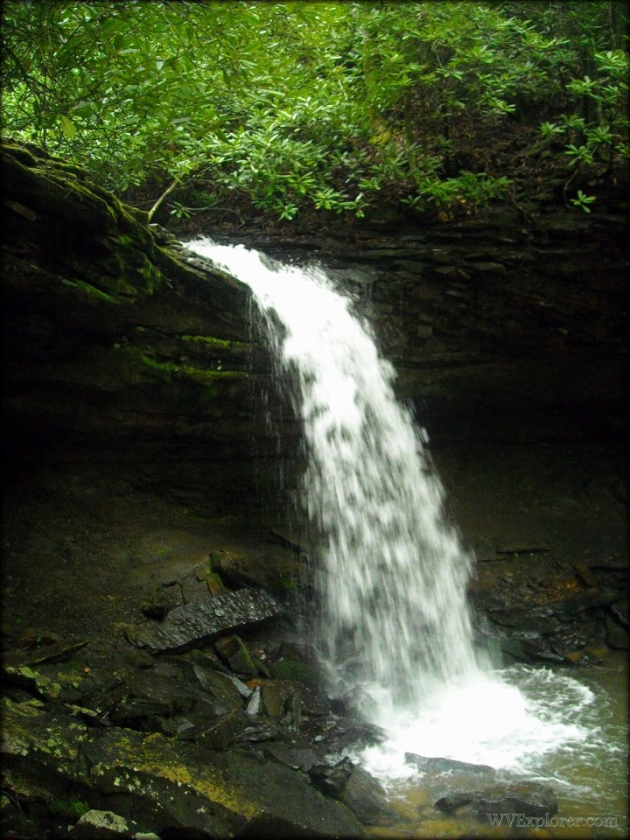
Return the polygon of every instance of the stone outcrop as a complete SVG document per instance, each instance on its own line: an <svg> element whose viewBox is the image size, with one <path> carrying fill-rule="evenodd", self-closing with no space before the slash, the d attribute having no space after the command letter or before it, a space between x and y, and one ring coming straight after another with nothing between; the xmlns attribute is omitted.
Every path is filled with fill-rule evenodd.
<svg viewBox="0 0 630 840"><path fill-rule="evenodd" d="M393 362L397 373L396 387L400 396L413 402L433 442L471 441L522 442L543 440L584 439L625 435L627 409L628 263L627 241L628 201L621 194L602 195L591 216L561 207L499 208L483 211L474 217L418 229L399 225L393 230L357 229L319 238L306 236L285 244L252 233L248 242L281 258L320 260L343 287L352 290L358 310L369 319L385 356Z"/></svg>
<svg viewBox="0 0 630 840"><path fill-rule="evenodd" d="M163 229L144 225L141 214L89 182L84 172L22 145L3 145L4 228L4 347L8 459L87 460L96 445L104 459L171 463L173 484L224 479L220 462L229 457L233 477L253 452L260 460L277 451L277 435L285 437L288 456L298 430L287 402L281 406L270 380L270 359L249 324L249 289L189 255ZM625 434L627 354L626 207L618 197L603 197L591 215L549 208L530 210L502 208L439 226L390 232L361 229L332 238L299 238L287 244L250 235L246 242L281 257L321 260L356 299L357 309L369 318L384 353L396 365L398 393L415 404L434 443L462 440L514 441L576 439ZM276 427L265 426L255 409L262 395ZM203 477L196 463L213 462Z"/></svg>
<svg viewBox="0 0 630 840"><path fill-rule="evenodd" d="M408 752L404 754L406 763L411 764L423 772L432 773L439 772L462 771L467 773L480 774L495 773L494 768L487 765L471 763L438 757L427 757Z"/></svg>
<svg viewBox="0 0 630 840"><path fill-rule="evenodd" d="M227 457L233 460L229 470L233 482L239 482L239 459L249 459L254 435L253 381L269 370L268 353L253 340L249 320L249 289L225 274L189 263L163 230L146 225L139 214L90 182L84 172L22 145L3 144L3 283L6 460L10 463L56 463L91 462L96 451L100 461L136 465L135 475L151 482L168 472L172 486L220 483L218 476ZM212 471L204 465L210 459L216 467ZM264 432L259 443L264 456Z"/></svg>
<svg viewBox="0 0 630 840"><path fill-rule="evenodd" d="M161 623L144 626L130 626L126 628L126 635L133 644L152 653L183 650L200 644L227 632L251 626L280 615L280 608L271 595L261 590L242 589L173 608Z"/></svg>
<svg viewBox="0 0 630 840"><path fill-rule="evenodd" d="M94 731L72 715L46 710L33 701L15 703L8 700L3 710L3 766L15 790L21 790L25 779L44 774L56 778L59 790L76 799L102 803L115 802L117 821L112 818L109 824L124 822L131 829L123 836L132 837L141 832L153 832L163 837L176 835L203 838L250 836L260 837L301 836L317 837L340 836L356 837L362 834L362 826L348 809L331 799L324 798L297 773L276 762L261 763L257 757L243 752L218 752L153 733L149 735L117 727Z"/></svg>
<svg viewBox="0 0 630 840"><path fill-rule="evenodd" d="M555 794L551 788L543 784L531 782L497 784L477 791L454 790L437 799L434 804L438 810L451 814L469 807L479 821L487 821L501 816L510 819L521 827L541 827L558 812L558 802Z"/></svg>

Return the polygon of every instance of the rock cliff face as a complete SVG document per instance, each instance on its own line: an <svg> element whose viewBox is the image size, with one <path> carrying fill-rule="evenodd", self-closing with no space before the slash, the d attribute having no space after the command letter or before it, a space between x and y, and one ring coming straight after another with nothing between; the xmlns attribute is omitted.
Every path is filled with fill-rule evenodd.
<svg viewBox="0 0 630 840"><path fill-rule="evenodd" d="M603 197L597 214L591 216L557 208L538 208L535 215L507 208L487 211L476 217L420 230L399 229L347 231L337 237L303 238L283 247L273 240L249 235L248 242L285 258L321 260L357 298L357 308L369 318L385 355L397 367L399 395L414 402L433 442L474 441L580 440L625 435L628 307L627 201Z"/></svg>
<svg viewBox="0 0 630 840"><path fill-rule="evenodd" d="M149 228L132 211L89 182L84 173L23 147L7 145L2 151L5 218L3 252L6 457L9 463L129 462L140 475L168 468L175 485L184 466L191 485L200 474L211 484L214 472L203 467L208 459L218 465L230 457L236 465L250 452L253 429L252 381L269 369L267 354L252 339L248 313L249 290L232 278L187 264L178 251L168 245L163 231Z"/></svg>
<svg viewBox="0 0 630 840"><path fill-rule="evenodd" d="M141 215L90 183L84 173L23 146L5 145L3 153L4 210L4 336L6 444L9 461L124 460L135 465L167 463L174 472L185 462L188 481L198 472L219 476L221 463L231 459L230 471L274 450L273 434L256 415L256 403L263 392L289 440L296 437L295 417L275 399L269 356L251 330L249 290L228 276L190 263L163 230L143 224ZM612 200L592 217L549 210L535 217L503 210L428 230L387 233L365 230L336 238L296 240L288 245L247 237L250 243L279 255L322 260L357 299L357 306L371 321L384 353L396 364L400 396L414 402L433 442L467 440L505 441L579 439L624 434L627 347L626 216Z"/></svg>

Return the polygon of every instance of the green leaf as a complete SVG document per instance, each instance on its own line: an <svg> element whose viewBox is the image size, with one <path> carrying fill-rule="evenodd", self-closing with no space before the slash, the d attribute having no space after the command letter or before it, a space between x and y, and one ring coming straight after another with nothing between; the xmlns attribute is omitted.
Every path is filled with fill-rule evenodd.
<svg viewBox="0 0 630 840"><path fill-rule="evenodd" d="M61 115L60 119L61 123L61 127L64 137L69 140L73 139L76 135L77 131L76 127L72 121L65 115Z"/></svg>

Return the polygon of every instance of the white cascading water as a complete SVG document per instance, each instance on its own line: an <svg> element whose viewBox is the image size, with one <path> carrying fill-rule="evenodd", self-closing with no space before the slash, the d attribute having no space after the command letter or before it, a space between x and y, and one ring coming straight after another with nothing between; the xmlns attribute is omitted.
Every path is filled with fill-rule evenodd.
<svg viewBox="0 0 630 840"><path fill-rule="evenodd" d="M594 700L591 691L568 677L553 702L541 701L494 673L475 649L465 591L473 560L463 549L456 531L445 522L442 510L444 491L427 458L425 434L416 428L408 411L397 403L392 387L393 367L380 356L369 329L353 313L351 300L336 290L322 270L277 264L242 246L222 246L203 238L187 243L187 247L249 285L262 312L274 312L278 319L267 318L271 341L283 367L295 371L300 387L294 395L295 407L303 423L309 459L302 490L307 509L323 540L320 630L321 642L340 690L360 687L362 714L388 731L388 742L365 751L360 759L385 781L410 776L415 770L403 760L405 751L483 763L509 769L527 769L529 759L566 745L569 750L584 740L587 730L573 720Z"/></svg>

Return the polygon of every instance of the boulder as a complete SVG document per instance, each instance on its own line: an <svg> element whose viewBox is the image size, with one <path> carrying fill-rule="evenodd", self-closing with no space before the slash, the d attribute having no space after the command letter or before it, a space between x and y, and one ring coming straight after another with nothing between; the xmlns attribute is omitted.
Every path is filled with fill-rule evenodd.
<svg viewBox="0 0 630 840"><path fill-rule="evenodd" d="M606 640L609 647L618 650L624 650L626 651L630 649L630 637L626 627L609 615L605 615L604 619L605 621Z"/></svg>
<svg viewBox="0 0 630 840"><path fill-rule="evenodd" d="M327 795L335 798L347 805L362 823L368 825L375 824L379 818L387 809L387 801L386 794L379 782L364 769L356 765L348 758L344 758L332 765L321 762L310 767L308 774L313 786Z"/></svg>
<svg viewBox="0 0 630 840"><path fill-rule="evenodd" d="M277 679L284 679L301 681L318 685L323 682L322 668L318 662L313 651L293 643L284 641L280 646L276 655L271 664L270 669L271 676Z"/></svg>
<svg viewBox="0 0 630 840"><path fill-rule="evenodd" d="M200 657L195 662L189 664L187 671L190 686L194 690L200 689L213 697L217 708L222 708L224 712L237 708L242 708L244 699L249 698L252 690L237 678L220 672L208 664L204 664Z"/></svg>
<svg viewBox="0 0 630 840"><path fill-rule="evenodd" d="M405 752L405 762L416 767L423 772L436 773L442 773L454 771L478 774L494 773L495 769L487 765L470 763L447 758L435 757L426 757L410 752Z"/></svg>
<svg viewBox="0 0 630 840"><path fill-rule="evenodd" d="M249 678L264 674L267 669L264 664L253 654L245 643L238 635L234 634L229 636L220 638L214 645L215 651L224 664L232 671L240 676Z"/></svg>
<svg viewBox="0 0 630 840"><path fill-rule="evenodd" d="M208 641L217 636L257 624L281 614L281 608L270 594L262 590L243 589L199 601L172 609L162 623L144 626L136 625L126 625L123 629L128 640L137 647L145 649L153 653L172 651L182 651Z"/></svg>
<svg viewBox="0 0 630 840"><path fill-rule="evenodd" d="M443 794L434 803L434 807L443 812L449 814L455 813L459 809L471 804L479 795L479 791L466 791L454 790Z"/></svg>
<svg viewBox="0 0 630 840"><path fill-rule="evenodd" d="M121 838L129 838L133 836L125 819L112 811L103 811L95 809L91 809L79 819L77 823L70 831L68 836L74 840L121 840Z"/></svg>
<svg viewBox="0 0 630 840"><path fill-rule="evenodd" d="M294 553L281 546L266 546L262 552L254 554L223 549L213 551L210 555L209 562L214 573L218 573L224 581L236 588L244 586L249 587L263 587L279 595L287 595L306 574L305 565L295 557Z"/></svg>
<svg viewBox="0 0 630 840"><path fill-rule="evenodd" d="M265 756L294 769L299 769L306 773L310 771L313 766L322 763L322 759L314 753L311 749L304 747L294 747L279 743L270 743L264 747L263 752Z"/></svg>
<svg viewBox="0 0 630 840"><path fill-rule="evenodd" d="M517 782L519 783L499 784L484 789L475 800L474 809L478 819L487 819L489 815L500 814L516 814L531 817L539 817L552 816L558 812L558 802L554 792L550 787L534 782Z"/></svg>
<svg viewBox="0 0 630 840"><path fill-rule="evenodd" d="M378 781L373 776L360 766L354 766L341 797L341 801L348 806L361 822L366 825L373 825L377 823L382 815L389 810L386 792Z"/></svg>
<svg viewBox="0 0 630 840"><path fill-rule="evenodd" d="M332 765L326 764L317 764L311 767L308 774L313 786L328 796L340 799L344 792L353 769L353 764L349 758L345 758Z"/></svg>

